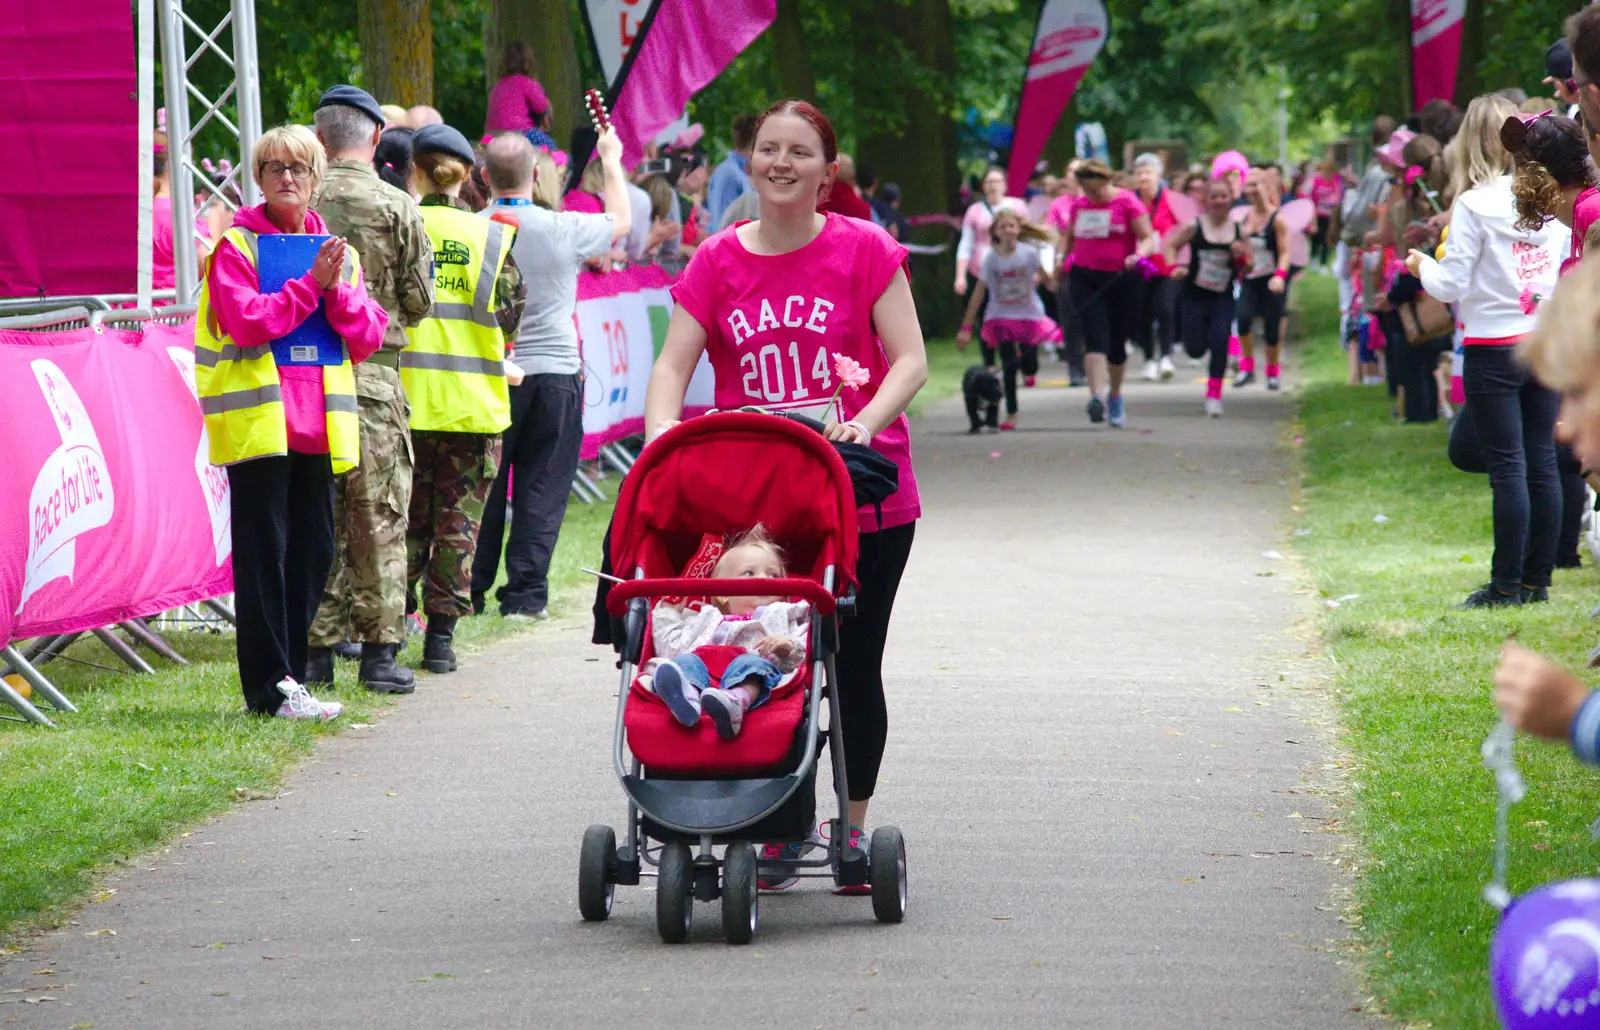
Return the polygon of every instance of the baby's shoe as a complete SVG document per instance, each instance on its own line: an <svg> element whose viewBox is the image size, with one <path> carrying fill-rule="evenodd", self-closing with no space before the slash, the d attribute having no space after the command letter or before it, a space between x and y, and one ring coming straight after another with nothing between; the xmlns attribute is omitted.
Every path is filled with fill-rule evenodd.
<svg viewBox="0 0 1600 1030"><path fill-rule="evenodd" d="M702 695L698 687L688 681L681 670L669 660L661 663L654 672L653 683L655 692L666 704L676 719L685 727L693 727L700 721L702 709Z"/></svg>
<svg viewBox="0 0 1600 1030"><path fill-rule="evenodd" d="M746 709L745 693L741 692L736 693L719 688L710 688L702 693L699 700L706 714L710 716L717 728L719 737L723 740L731 740L737 737L742 729L742 722Z"/></svg>

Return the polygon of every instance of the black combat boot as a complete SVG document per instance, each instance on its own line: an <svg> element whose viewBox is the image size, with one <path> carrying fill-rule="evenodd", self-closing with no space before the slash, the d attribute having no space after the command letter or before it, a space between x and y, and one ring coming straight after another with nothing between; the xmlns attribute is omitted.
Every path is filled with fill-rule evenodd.
<svg viewBox="0 0 1600 1030"><path fill-rule="evenodd" d="M424 670L437 674L453 672L457 669L456 657L453 650L453 632L457 619L452 616L429 615L421 666Z"/></svg>
<svg viewBox="0 0 1600 1030"><path fill-rule="evenodd" d="M308 652L304 677L301 684L308 687L323 686L331 687L334 682L333 652L327 648L310 648Z"/></svg>
<svg viewBox="0 0 1600 1030"><path fill-rule="evenodd" d="M358 677L360 682L367 690L377 693L408 694L414 690L414 675L411 669L396 662L395 657L399 648L399 644L363 643L361 661Z"/></svg>

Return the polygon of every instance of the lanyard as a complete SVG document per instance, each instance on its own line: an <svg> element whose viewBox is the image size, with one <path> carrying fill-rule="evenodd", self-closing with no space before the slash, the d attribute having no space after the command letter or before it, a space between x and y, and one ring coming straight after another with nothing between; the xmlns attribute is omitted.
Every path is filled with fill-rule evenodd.
<svg viewBox="0 0 1600 1030"><path fill-rule="evenodd" d="M493 201L494 205L511 207L524 206L530 206L534 203L530 198L510 197L505 198L498 198Z"/></svg>

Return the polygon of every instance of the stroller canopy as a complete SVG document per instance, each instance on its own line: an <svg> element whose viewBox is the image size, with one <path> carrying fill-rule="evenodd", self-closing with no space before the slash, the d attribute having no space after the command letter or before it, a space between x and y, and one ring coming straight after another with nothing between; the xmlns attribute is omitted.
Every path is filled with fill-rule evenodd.
<svg viewBox="0 0 1600 1030"><path fill-rule="evenodd" d="M612 567L620 577L631 578L638 567L650 578L675 577L698 549L705 534L734 535L761 523L788 554L788 574L821 582L825 568L835 566L834 595L843 597L854 582L858 543L855 495L849 472L833 445L814 430L778 417L746 411L703 415L680 424L648 445L626 477L618 501L611 548Z"/></svg>

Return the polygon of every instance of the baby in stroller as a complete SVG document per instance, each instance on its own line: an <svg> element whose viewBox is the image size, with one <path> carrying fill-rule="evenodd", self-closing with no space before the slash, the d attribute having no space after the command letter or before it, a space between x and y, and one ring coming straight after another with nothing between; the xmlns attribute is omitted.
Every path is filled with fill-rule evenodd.
<svg viewBox="0 0 1600 1030"><path fill-rule="evenodd" d="M765 702L779 683L803 663L811 608L805 601L790 602L778 597L709 598L710 604L659 602L652 616L652 635L655 657L647 664L642 682L664 701L678 722L689 728L697 724L703 713L711 718L721 739L730 741L740 734L745 714ZM760 524L729 541L714 568L712 578L785 578L783 551Z"/></svg>

